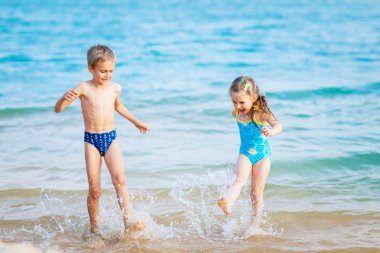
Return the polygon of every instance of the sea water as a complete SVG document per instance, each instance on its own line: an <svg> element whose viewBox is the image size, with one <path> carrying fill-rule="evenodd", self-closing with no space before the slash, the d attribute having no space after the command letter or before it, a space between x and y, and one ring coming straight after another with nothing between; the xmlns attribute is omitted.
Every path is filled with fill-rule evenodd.
<svg viewBox="0 0 380 253"><path fill-rule="evenodd" d="M206 1L38 1L15 0L0 2L0 176L0 239L5 242L28 242L40 248L52 248L68 252L180 251L237 252L285 252L289 251L370 252L380 251L380 28L380 4L376 1ZM123 228L114 190L106 166L102 167L102 192L99 222L105 240L98 240L90 237L86 204L87 188L83 146L83 123L79 100L57 115L53 109L56 100L82 80L90 79L86 64L86 50L94 44L107 44L118 56L113 80L122 85L121 101L140 119L150 124L151 132L143 136L130 122L116 115L118 137L125 163L125 173L133 204L132 220L143 219L147 226L144 231L127 237L119 235ZM250 227L251 204L249 198L250 182L244 187L231 216L225 217L215 203L217 198L226 190L234 175L234 165L239 151L239 137L236 122L231 116L232 106L228 93L229 85L239 75L251 75L267 95L272 110L283 125L284 133L272 138L273 152L272 167L265 191L264 213L260 227Z"/></svg>

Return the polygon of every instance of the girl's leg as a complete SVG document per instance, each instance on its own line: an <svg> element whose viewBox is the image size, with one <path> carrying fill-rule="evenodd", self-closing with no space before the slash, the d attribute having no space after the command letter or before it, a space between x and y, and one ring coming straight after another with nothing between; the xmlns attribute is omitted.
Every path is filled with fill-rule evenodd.
<svg viewBox="0 0 380 253"><path fill-rule="evenodd" d="M262 213L263 200L263 196L264 190L270 170L271 164L271 163L270 159L266 158L264 158L254 165L252 171L252 175L251 194L253 213L253 217L255 217L260 218Z"/></svg>
<svg viewBox="0 0 380 253"><path fill-rule="evenodd" d="M218 204L226 214L230 214L231 212L230 207L232 206L239 195L242 187L244 186L251 172L252 168L252 166L250 160L244 155L240 154L237 161L236 166L235 179L233 183L231 185L226 195L221 197L218 201Z"/></svg>
<svg viewBox="0 0 380 253"><path fill-rule="evenodd" d="M97 221L99 212L99 200L101 193L101 156L99 152L92 144L85 142L85 157L87 177L88 178L89 190L87 200L87 206L90 220L91 232L96 234L100 233L99 232Z"/></svg>
<svg viewBox="0 0 380 253"><path fill-rule="evenodd" d="M117 139L112 142L104 157L105 162L110 173L114 187L116 191L118 203L123 213L123 220L125 228L125 232L129 232L138 231L142 230L144 228L144 224L139 221L131 226L129 223L131 204L128 190L126 185L124 173L124 165L122 156L119 144Z"/></svg>

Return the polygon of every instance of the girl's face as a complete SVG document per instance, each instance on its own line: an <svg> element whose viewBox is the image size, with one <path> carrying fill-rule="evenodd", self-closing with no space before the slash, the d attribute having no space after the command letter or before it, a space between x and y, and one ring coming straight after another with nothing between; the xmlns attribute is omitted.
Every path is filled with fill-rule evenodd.
<svg viewBox="0 0 380 253"><path fill-rule="evenodd" d="M97 62L95 67L89 66L89 70L93 76L93 82L100 85L104 85L109 83L111 81L115 66L115 62L113 61L101 61Z"/></svg>
<svg viewBox="0 0 380 253"><path fill-rule="evenodd" d="M247 94L247 93L243 91L238 91L240 92L231 92L231 98L235 109L237 109L240 114L247 115L249 114L251 109L252 109L253 104L257 98L255 100L256 95L253 97Z"/></svg>

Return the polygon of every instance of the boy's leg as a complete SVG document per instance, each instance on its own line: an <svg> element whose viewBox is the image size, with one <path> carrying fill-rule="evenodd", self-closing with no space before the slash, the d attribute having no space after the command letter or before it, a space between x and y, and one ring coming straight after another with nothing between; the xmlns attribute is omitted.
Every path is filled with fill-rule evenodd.
<svg viewBox="0 0 380 253"><path fill-rule="evenodd" d="M85 142L85 157L86 167L89 189L87 200L87 204L90 221L91 229L91 233L99 233L98 225L97 221L99 212L99 200L101 193L101 156L99 152L92 144Z"/></svg>
<svg viewBox="0 0 380 253"><path fill-rule="evenodd" d="M251 172L252 168L252 166L250 160L244 155L240 154L237 161L236 166L236 170L235 175L236 177L234 181L231 185L227 194L218 200L218 204L226 214L232 213L231 212L230 207L231 207L239 195L242 187L243 187L247 180Z"/></svg>
<svg viewBox="0 0 380 253"><path fill-rule="evenodd" d="M128 221L130 214L130 199L128 191L125 180L124 171L124 165L122 156L119 144L117 139L112 142L112 143L108 149L104 157L105 162L112 178L112 182L115 188L119 205L123 213L123 219L126 230L128 226Z"/></svg>
<svg viewBox="0 0 380 253"><path fill-rule="evenodd" d="M263 195L268 176L270 171L271 163L270 159L266 158L264 158L254 165L252 171L252 176L251 195L253 212L253 216L256 217L260 218L262 211L263 199Z"/></svg>

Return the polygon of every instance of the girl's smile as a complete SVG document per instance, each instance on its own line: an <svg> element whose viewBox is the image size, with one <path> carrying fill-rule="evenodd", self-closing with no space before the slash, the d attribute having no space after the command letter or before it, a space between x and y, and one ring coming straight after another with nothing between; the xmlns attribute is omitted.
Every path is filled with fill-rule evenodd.
<svg viewBox="0 0 380 253"><path fill-rule="evenodd" d="M251 96L247 94L243 91L238 91L240 92L231 92L231 97L234 107L234 108L238 110L239 114L248 115L250 112L252 108L254 102L255 102Z"/></svg>

